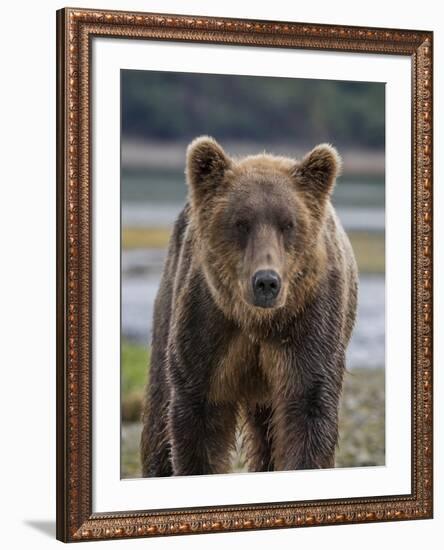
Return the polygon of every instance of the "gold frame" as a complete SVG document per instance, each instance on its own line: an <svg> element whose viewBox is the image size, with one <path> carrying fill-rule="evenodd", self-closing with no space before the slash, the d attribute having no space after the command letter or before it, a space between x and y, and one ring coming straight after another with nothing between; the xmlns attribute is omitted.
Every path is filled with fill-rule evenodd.
<svg viewBox="0 0 444 550"><path fill-rule="evenodd" d="M57 286L57 537L64 542L190 533L197 533L431 518L433 501L432 492L432 213L432 53L433 33L425 31L367 28L175 15L168 15L65 8L57 12ZM91 149L90 95L91 41L96 36L153 40L185 41L240 45L405 55L412 59L412 380L412 494L377 497L178 509L143 511L92 513L91 426Z"/></svg>

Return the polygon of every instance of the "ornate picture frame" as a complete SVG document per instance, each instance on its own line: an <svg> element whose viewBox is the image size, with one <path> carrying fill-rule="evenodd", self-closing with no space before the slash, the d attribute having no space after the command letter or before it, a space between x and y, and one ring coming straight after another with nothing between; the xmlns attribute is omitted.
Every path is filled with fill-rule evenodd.
<svg viewBox="0 0 444 550"><path fill-rule="evenodd" d="M352 27L285 22L123 12L65 8L57 12L57 538L65 542L278 528L432 518L433 511L433 372L433 283L432 279L433 167L433 33L426 31ZM411 60L412 134L411 252L412 256L411 334L412 352L411 377L411 490L409 494L352 498L185 508L176 508L173 498L169 509L122 511L95 513L92 507L92 220L91 90L92 42L95 37L233 45L406 56Z"/></svg>

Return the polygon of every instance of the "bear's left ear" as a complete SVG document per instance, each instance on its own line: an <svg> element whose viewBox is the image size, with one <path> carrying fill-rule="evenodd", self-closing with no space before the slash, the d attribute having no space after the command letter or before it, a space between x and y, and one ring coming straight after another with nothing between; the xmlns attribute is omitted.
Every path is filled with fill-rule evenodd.
<svg viewBox="0 0 444 550"><path fill-rule="evenodd" d="M220 145L212 138L208 136L202 136L193 140L188 147L187 152L186 171L187 181L194 197L202 197L216 189L218 185L222 182L225 172L229 169L231 162Z"/></svg>
<svg viewBox="0 0 444 550"><path fill-rule="evenodd" d="M336 178L341 173L342 162L341 158L336 149L332 146L328 144L320 144L304 157L294 170L294 176L297 177L299 183L304 190L310 191L319 198L329 195L333 188Z"/></svg>

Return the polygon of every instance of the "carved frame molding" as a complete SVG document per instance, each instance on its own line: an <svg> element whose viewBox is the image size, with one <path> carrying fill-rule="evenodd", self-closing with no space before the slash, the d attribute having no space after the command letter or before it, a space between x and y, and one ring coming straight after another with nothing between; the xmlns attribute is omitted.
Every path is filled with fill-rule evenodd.
<svg viewBox="0 0 444 550"><path fill-rule="evenodd" d="M368 28L176 15L151 14L66 8L57 12L57 538L64 541L76 541L228 531L431 518L433 502L432 392L433 388L432 367L432 244L433 108L432 63L433 33L426 31ZM91 292L91 131L90 92L91 42L97 36L154 40L162 40L403 55L410 57L412 62L412 375L412 492L408 495L280 503L223 506L149 511L116 512L103 514L92 513L91 334L92 299Z"/></svg>

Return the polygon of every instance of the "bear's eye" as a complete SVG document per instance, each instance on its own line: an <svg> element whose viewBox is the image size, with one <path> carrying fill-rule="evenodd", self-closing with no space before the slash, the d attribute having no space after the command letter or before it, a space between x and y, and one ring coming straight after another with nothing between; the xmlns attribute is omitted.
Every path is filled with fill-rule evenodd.
<svg viewBox="0 0 444 550"><path fill-rule="evenodd" d="M243 233L248 233L250 229L250 223L246 220L237 220L235 224L237 230Z"/></svg>
<svg viewBox="0 0 444 550"><path fill-rule="evenodd" d="M286 220L282 225L282 230L285 231L289 231L293 229L294 228L294 224L293 221L289 220Z"/></svg>

